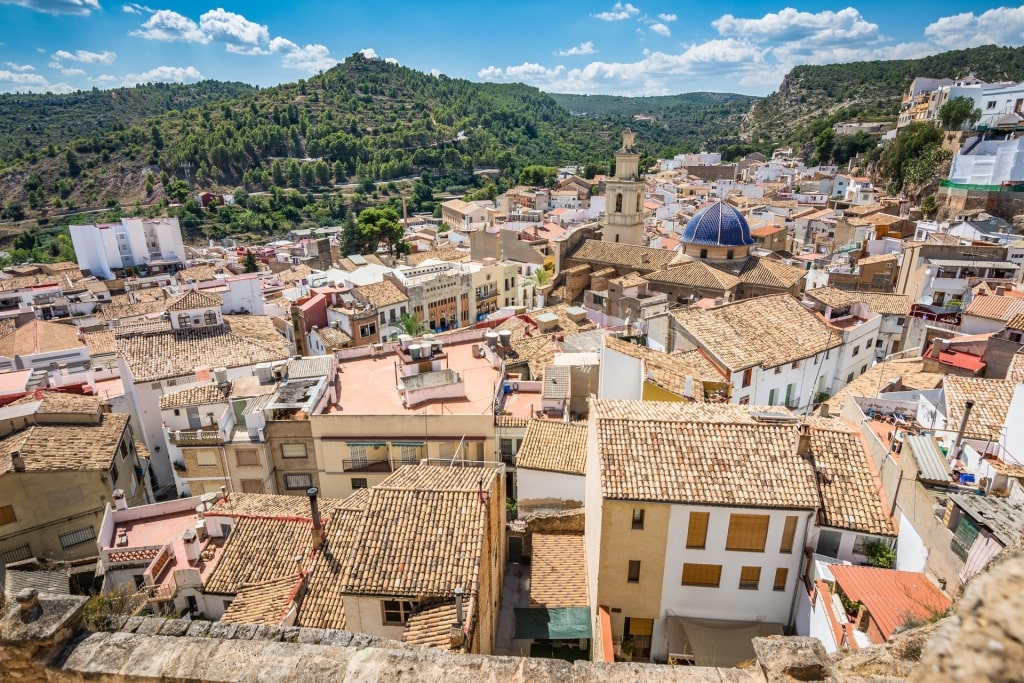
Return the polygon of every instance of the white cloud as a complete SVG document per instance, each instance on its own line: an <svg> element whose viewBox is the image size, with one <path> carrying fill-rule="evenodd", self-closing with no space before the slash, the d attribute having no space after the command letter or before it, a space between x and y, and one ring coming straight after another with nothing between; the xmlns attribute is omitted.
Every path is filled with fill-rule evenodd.
<svg viewBox="0 0 1024 683"><path fill-rule="evenodd" d="M83 50L76 50L74 53L63 50L59 50L52 55L53 60L70 61L74 61L83 63L111 65L115 60L117 54L111 51L94 52Z"/></svg>
<svg viewBox="0 0 1024 683"><path fill-rule="evenodd" d="M143 83L158 82L166 82L183 83L203 80L204 76L193 66L184 67L160 66L139 74L129 74L123 77L123 85L131 86Z"/></svg>
<svg viewBox="0 0 1024 683"><path fill-rule="evenodd" d="M671 35L671 31L668 26L663 23L654 23L649 26L650 30L660 35L667 37Z"/></svg>
<svg viewBox="0 0 1024 683"><path fill-rule="evenodd" d="M429 72L431 76L432 76L436 78L442 75L442 73L439 69L435 68L431 68Z"/></svg>
<svg viewBox="0 0 1024 683"><path fill-rule="evenodd" d="M18 63L8 61L4 63L11 71L22 72L34 71L35 67L31 65L27 64L16 64Z"/></svg>
<svg viewBox="0 0 1024 683"><path fill-rule="evenodd" d="M124 13L141 15L142 14L151 14L157 11L156 10L147 6L136 3L129 3L121 6Z"/></svg>
<svg viewBox="0 0 1024 683"><path fill-rule="evenodd" d="M592 41L586 41L576 46L566 49L561 49L555 52L556 55L561 56L574 56L594 54L597 52Z"/></svg>
<svg viewBox="0 0 1024 683"><path fill-rule="evenodd" d="M298 46L293 50L285 53L282 62L282 67L313 73L328 69L339 63L337 59L331 56L328 48L320 44L308 44L300 48Z"/></svg>
<svg viewBox="0 0 1024 683"><path fill-rule="evenodd" d="M211 38L202 30L196 22L176 12L169 10L158 10L135 31L131 32L130 35L152 40L193 42L203 44L211 43Z"/></svg>
<svg viewBox="0 0 1024 683"><path fill-rule="evenodd" d="M396 65L400 64L397 58L392 57L388 57L383 60L387 63Z"/></svg>
<svg viewBox="0 0 1024 683"><path fill-rule="evenodd" d="M48 66L65 76L81 76L86 74L86 72L79 68L73 68L65 67L61 62L54 60L49 63Z"/></svg>
<svg viewBox="0 0 1024 683"><path fill-rule="evenodd" d="M237 45L251 47L264 45L269 42L269 31L267 26L255 23L238 14L218 8L205 13L200 17L199 29L211 39Z"/></svg>
<svg viewBox="0 0 1024 683"><path fill-rule="evenodd" d="M74 87L66 83L51 83L42 75L35 73L18 72L6 70L0 70L0 91L42 93L66 93L76 91Z"/></svg>
<svg viewBox="0 0 1024 683"><path fill-rule="evenodd" d="M669 23L676 21L678 17L676 14L660 13L657 17L664 22Z"/></svg>
<svg viewBox="0 0 1024 683"><path fill-rule="evenodd" d="M41 75L32 73L16 72L5 70L0 70L0 82L7 83L12 83L22 85L47 85L47 79Z"/></svg>
<svg viewBox="0 0 1024 683"><path fill-rule="evenodd" d="M50 14L63 14L83 16L87 16L93 11L101 10L98 0L0 0L0 4L11 4Z"/></svg>
<svg viewBox="0 0 1024 683"><path fill-rule="evenodd" d="M788 7L776 13L768 13L758 19L738 18L731 14L727 14L712 22L712 26L723 36L760 41L781 42L811 40L821 44L834 44L879 39L878 25L867 21L856 8L848 7L837 12L826 10L816 13L802 12Z"/></svg>
<svg viewBox="0 0 1024 683"><path fill-rule="evenodd" d="M118 77L108 74L103 74L90 79L89 78L90 82L101 84L108 84L116 82L119 80Z"/></svg>
<svg viewBox="0 0 1024 683"><path fill-rule="evenodd" d="M379 59L379 56L373 48L365 48L358 51L362 54L364 58L369 59Z"/></svg>
<svg viewBox="0 0 1024 683"><path fill-rule="evenodd" d="M501 79L504 75L503 70L499 67L490 65L481 69L477 72L477 76L482 79L488 81Z"/></svg>
<svg viewBox="0 0 1024 683"><path fill-rule="evenodd" d="M965 48L987 44L1010 45L1020 45L1024 40L1024 6L1012 8L1002 7L989 10L979 15L969 12L941 18L926 27L924 33L931 40L944 48Z"/></svg>
<svg viewBox="0 0 1024 683"><path fill-rule="evenodd" d="M124 13L135 14L141 14L142 12L134 6L130 5L122 5L122 10Z"/></svg>
<svg viewBox="0 0 1024 683"><path fill-rule="evenodd" d="M616 2L613 6L610 11L601 12L593 15L593 17L603 21L621 21L629 18L639 13L639 9L629 3Z"/></svg>

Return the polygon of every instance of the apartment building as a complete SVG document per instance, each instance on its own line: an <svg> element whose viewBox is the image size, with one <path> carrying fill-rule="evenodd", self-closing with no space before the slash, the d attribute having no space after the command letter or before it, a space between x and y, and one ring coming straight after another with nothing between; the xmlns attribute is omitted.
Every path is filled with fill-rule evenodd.
<svg viewBox="0 0 1024 683"><path fill-rule="evenodd" d="M69 228L78 263L83 270L103 279L110 279L123 276L129 270L144 275L173 272L185 266L185 253L178 218L145 219L141 218L122 218L120 223L109 224L76 225Z"/></svg>

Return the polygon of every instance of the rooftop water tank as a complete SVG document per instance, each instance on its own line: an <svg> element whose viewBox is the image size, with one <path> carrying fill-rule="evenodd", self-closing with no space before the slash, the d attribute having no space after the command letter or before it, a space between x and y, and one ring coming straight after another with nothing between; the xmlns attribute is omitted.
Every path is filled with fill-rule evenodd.
<svg viewBox="0 0 1024 683"><path fill-rule="evenodd" d="M414 360L418 360L421 358L421 354L422 348L420 344L410 344L407 350L410 356Z"/></svg>
<svg viewBox="0 0 1024 683"><path fill-rule="evenodd" d="M494 348L497 346L499 339L499 334L491 329L490 331L486 332L484 336L485 341L490 348Z"/></svg>

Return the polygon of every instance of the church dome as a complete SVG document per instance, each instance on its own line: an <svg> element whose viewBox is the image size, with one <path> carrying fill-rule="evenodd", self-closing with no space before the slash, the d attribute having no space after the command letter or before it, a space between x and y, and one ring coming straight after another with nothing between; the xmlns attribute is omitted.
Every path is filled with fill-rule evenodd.
<svg viewBox="0 0 1024 683"><path fill-rule="evenodd" d="M719 201L697 212L688 222L681 236L681 242L707 246L750 246L753 242L748 223L738 210L723 202Z"/></svg>

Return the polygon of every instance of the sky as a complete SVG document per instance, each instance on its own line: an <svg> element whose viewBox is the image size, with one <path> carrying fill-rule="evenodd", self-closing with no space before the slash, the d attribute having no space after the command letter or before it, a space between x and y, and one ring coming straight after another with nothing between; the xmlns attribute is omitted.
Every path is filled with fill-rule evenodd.
<svg viewBox="0 0 1024 683"><path fill-rule="evenodd" d="M263 87L297 80L327 69L353 53L393 61L420 71L477 81L522 82L553 92L644 96L709 91L765 95L776 90L786 72L796 65L915 57L985 44L1024 45L1024 7L987 2L861 0L854 5L750 0L741 4L672 0L617 2L613 0L492 2L443 0L240 2L113 3L108 0L0 0L0 92L70 92L82 89L119 87L148 82L242 81Z"/></svg>

